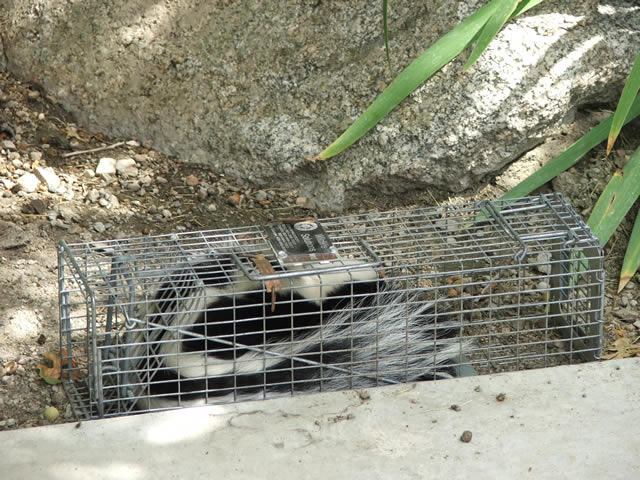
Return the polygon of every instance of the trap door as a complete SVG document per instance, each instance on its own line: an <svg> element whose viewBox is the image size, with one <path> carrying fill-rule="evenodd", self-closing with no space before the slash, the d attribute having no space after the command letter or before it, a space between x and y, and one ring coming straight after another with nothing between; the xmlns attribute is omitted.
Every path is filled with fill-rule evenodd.
<svg viewBox="0 0 640 480"><path fill-rule="evenodd" d="M76 415L81 418L102 418L105 413L105 389L108 381L105 377L105 366L102 359L112 356L112 344L114 331L131 310L131 301L127 302L123 297L131 299L132 293L128 285L124 287L126 294L119 288L120 280L120 268L118 258L107 255L102 249L86 244L71 244L61 241L58 247L59 279L60 333L62 356L62 384L67 392ZM82 327L78 325L80 309L84 312L82 319ZM117 367L112 367L111 372L117 372Z"/></svg>
<svg viewBox="0 0 640 480"><path fill-rule="evenodd" d="M553 251L551 264L549 308L551 324L566 341L568 350L578 355L581 360L586 361L599 360L603 344L603 302L604 270L601 249L593 247L562 249Z"/></svg>
<svg viewBox="0 0 640 480"><path fill-rule="evenodd" d="M548 316L548 327L561 336L571 363L574 354L584 361L597 360L602 347L603 325L604 271L602 249L598 241L581 219L559 194L519 200L512 203L508 201L484 202L484 207L522 248L514 257L514 263L528 264L547 274L549 286L546 297Z"/></svg>

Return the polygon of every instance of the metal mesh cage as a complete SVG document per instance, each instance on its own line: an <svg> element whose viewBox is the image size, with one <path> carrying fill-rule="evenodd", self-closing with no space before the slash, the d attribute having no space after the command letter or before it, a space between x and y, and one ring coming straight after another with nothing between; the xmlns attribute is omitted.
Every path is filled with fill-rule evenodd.
<svg viewBox="0 0 640 480"><path fill-rule="evenodd" d="M602 251L597 239L559 194L522 199L363 214L317 220L326 235L326 244L315 250L311 243L301 257L290 253L265 225L87 243L59 244L60 325L63 384L78 418L92 419L194 404L247 400L317 391L335 390L550 366L598 359L602 344L604 274Z"/></svg>

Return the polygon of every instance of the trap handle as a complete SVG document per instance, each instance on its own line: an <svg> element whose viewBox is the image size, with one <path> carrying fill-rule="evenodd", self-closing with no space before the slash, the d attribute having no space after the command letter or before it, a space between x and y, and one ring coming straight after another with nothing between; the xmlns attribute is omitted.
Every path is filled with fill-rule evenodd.
<svg viewBox="0 0 640 480"><path fill-rule="evenodd" d="M382 261L366 242L359 240L357 243L369 258L369 262L350 264L340 260L336 260L328 261L324 267L322 263L315 262L311 264L318 265L311 268L303 268L299 270L288 270L270 274L256 274L249 271L240 257L236 253L231 253L231 257L236 265L249 280L254 281L262 281L305 276L312 275L318 275L371 268L377 267L381 265Z"/></svg>
<svg viewBox="0 0 640 480"><path fill-rule="evenodd" d="M514 260L519 263L523 261L526 257L528 252L527 246L524 241L511 226L491 201L483 201L479 203L487 210L490 215L506 232L510 237L520 245L519 251L514 254Z"/></svg>
<svg viewBox="0 0 640 480"><path fill-rule="evenodd" d="M498 208L492 201L483 201L479 203L489 214L507 233L510 237L520 245L520 249L513 255L514 260L521 263L528 254L527 242L540 241L560 239L563 242L563 247L567 249L571 248L577 243L578 239L574 231L550 201L548 197L541 195L539 199L539 204L523 207L514 207ZM508 214L519 213L532 210L540 210L545 206L554 216L558 223L556 231L530 233L526 234L518 234L508 222L503 214L510 215ZM563 201L561 196L557 194L556 199ZM579 217L576 223L580 223Z"/></svg>

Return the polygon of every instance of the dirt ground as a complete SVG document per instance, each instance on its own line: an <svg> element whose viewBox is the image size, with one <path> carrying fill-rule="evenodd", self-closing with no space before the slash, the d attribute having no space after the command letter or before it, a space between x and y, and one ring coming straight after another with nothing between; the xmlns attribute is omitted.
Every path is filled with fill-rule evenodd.
<svg viewBox="0 0 640 480"><path fill-rule="evenodd" d="M44 415L46 407L55 407L59 413L55 423L74 421L69 403L60 385L50 385L40 378L38 366L46 363L45 353L59 351L57 244L62 238L69 242L132 237L165 233L258 224L277 218L323 215L308 208L308 199L277 187L255 188L159 153L148 142L108 138L75 125L66 113L46 99L46 94L34 86L21 83L5 74L0 74L0 430L23 428L52 423ZM606 248L606 355L628 356L640 354L637 342L640 334L640 279L637 274L621 294L617 294L617 277L633 222L627 219ZM623 138L616 153L606 160L600 150L584 160L544 189L562 191L578 212L586 216L611 173L622 166L633 150L640 145L640 136L632 133L630 138ZM500 179L483 179L476 190L451 198L441 193L421 191L401 199L367 198L362 200L361 211L411 205L431 205L497 197L502 193ZM119 163L117 174L101 173L100 159L104 157L127 161ZM515 165L505 172L512 181L528 171ZM65 154L119 144L115 148L69 156ZM573 135L582 128L577 121L575 129L570 126L559 137ZM581 112L591 124L601 112ZM542 147L553 146L557 138Z"/></svg>

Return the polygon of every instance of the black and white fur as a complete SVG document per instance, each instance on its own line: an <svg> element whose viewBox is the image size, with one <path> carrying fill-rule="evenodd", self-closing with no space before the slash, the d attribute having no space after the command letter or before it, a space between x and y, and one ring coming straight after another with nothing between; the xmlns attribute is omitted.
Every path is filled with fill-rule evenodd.
<svg viewBox="0 0 640 480"><path fill-rule="evenodd" d="M451 365L458 363L468 345L455 336L454 324L433 314L433 305L419 300L419 294L403 291L380 279L375 269L367 268L282 279L274 301L261 282L253 282L241 276L227 256L195 263L168 276L147 307L146 319L153 327L139 331L136 354L143 387L136 405L141 409L171 408L176 406L260 399L307 392L340 390L456 376L456 369Z"/></svg>

